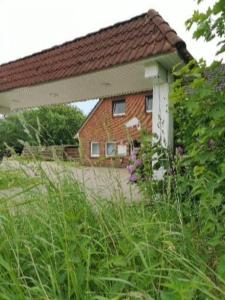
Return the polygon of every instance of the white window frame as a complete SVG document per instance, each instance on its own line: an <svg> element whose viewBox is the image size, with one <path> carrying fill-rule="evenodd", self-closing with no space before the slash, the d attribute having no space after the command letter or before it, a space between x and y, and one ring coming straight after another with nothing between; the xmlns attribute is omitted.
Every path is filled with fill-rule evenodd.
<svg viewBox="0 0 225 300"><path fill-rule="evenodd" d="M124 116L125 114L125 112L123 113L115 113L114 110L114 106L117 104L115 103L124 102L125 106L125 110L126 110L126 100L124 99L119 99L114 101L113 100L112 106L113 104L112 110L113 116L117 117L118 116Z"/></svg>
<svg viewBox="0 0 225 300"><path fill-rule="evenodd" d="M114 154L112 155L108 155L107 150L107 145L110 144L115 144L116 146L115 148L117 153L117 147L117 143L112 141L113 142L110 141L108 142L106 142L105 147L105 153L106 157L115 157L116 155L116 153Z"/></svg>
<svg viewBox="0 0 225 300"><path fill-rule="evenodd" d="M91 157L95 158L100 157L100 143L98 142L91 142ZM93 154L92 146L95 144L99 145L99 154Z"/></svg>
<svg viewBox="0 0 225 300"><path fill-rule="evenodd" d="M126 157L127 155L127 151L128 153L127 149L127 145L125 144L118 144L117 147L117 155L120 157ZM124 147L126 150L123 154L119 153L119 147Z"/></svg>
<svg viewBox="0 0 225 300"><path fill-rule="evenodd" d="M146 95L145 98L145 107L146 113L152 113L153 109L153 95ZM150 97L152 98L152 109L150 110L147 109L147 98Z"/></svg>

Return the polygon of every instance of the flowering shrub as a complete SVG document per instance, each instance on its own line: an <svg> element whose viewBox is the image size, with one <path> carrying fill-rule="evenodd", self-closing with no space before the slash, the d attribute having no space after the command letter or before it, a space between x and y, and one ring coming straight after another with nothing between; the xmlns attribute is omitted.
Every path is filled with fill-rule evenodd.
<svg viewBox="0 0 225 300"><path fill-rule="evenodd" d="M142 166L142 162L141 159L138 158L138 154L139 150L140 149L134 148L131 153L130 161L130 165L127 166L127 169L130 175L129 180L132 183L136 183L138 180L138 169Z"/></svg>
<svg viewBox="0 0 225 300"><path fill-rule="evenodd" d="M169 169L168 164L165 166L165 161L168 162L167 156L165 150L166 149L162 149L160 142L154 142L153 144L152 137L147 131L143 130L140 137L141 143L141 148L134 148L131 153L130 160L130 164L126 167L130 175L129 181L133 183L137 183L141 187L147 183L152 184L153 178L153 172L159 170L162 166L162 165L166 167L166 169ZM157 159L155 159L155 164L152 163L157 154Z"/></svg>
<svg viewBox="0 0 225 300"><path fill-rule="evenodd" d="M141 147L138 149L136 148L132 151L130 159L130 164L126 167L130 175L129 180L132 183L136 183L143 194L147 199L153 200L160 195L168 195L168 191L173 187L171 187L173 179L173 165L174 161L172 156L168 149L163 148L160 141L156 135L149 134L146 130L142 130L140 138L141 143ZM159 180L160 176L159 175L162 171L162 169L165 170L163 177L163 180Z"/></svg>

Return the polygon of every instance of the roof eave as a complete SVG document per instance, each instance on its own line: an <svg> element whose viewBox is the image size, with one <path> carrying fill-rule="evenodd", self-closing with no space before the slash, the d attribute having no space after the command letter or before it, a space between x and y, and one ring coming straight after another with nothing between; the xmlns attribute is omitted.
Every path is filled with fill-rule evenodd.
<svg viewBox="0 0 225 300"><path fill-rule="evenodd" d="M186 44L185 42L178 42L176 45L177 52L179 56L184 62L185 64L189 62L193 59L194 59L193 57L187 49Z"/></svg>

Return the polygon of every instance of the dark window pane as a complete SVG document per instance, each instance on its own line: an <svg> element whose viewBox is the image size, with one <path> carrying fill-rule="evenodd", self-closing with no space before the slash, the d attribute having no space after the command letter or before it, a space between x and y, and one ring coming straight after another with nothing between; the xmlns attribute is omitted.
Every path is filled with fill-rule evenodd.
<svg viewBox="0 0 225 300"><path fill-rule="evenodd" d="M153 97L151 96L147 96L146 99L146 111L148 112L152 112L153 101Z"/></svg>
<svg viewBox="0 0 225 300"><path fill-rule="evenodd" d="M117 101L113 103L113 113L114 115L118 115L125 114L125 100L121 101Z"/></svg>

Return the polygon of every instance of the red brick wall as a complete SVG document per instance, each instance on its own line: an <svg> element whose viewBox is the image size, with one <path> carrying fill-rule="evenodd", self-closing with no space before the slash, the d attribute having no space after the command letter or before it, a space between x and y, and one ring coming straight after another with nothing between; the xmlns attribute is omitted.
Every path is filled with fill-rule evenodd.
<svg viewBox="0 0 225 300"><path fill-rule="evenodd" d="M137 94L111 98L109 99L104 99L100 105L81 130L79 134L80 142L80 147L81 157L84 164L108 166L112 165L119 166L125 166L129 159L129 143L131 139L135 140L139 140L140 136L140 132L136 128L126 128L125 125L129 120L135 117L140 120L142 129L147 129L150 133L152 130L152 113L146 113L145 100L145 96L151 93L146 93L146 92ZM122 159L118 158L106 158L105 151L105 143L112 141L118 144L127 144L127 157ZM112 111L113 102L120 99L126 99L126 108L124 116L113 116ZM100 142L100 158L91 158L91 142Z"/></svg>

